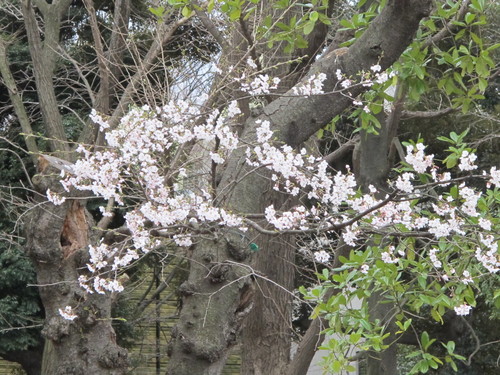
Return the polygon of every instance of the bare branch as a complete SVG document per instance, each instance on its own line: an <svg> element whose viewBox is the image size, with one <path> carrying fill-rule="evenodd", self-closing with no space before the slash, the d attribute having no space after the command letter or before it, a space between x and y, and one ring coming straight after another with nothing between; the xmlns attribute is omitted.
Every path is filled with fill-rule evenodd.
<svg viewBox="0 0 500 375"><path fill-rule="evenodd" d="M119 121L119 120L125 112L129 103L130 103L137 87L136 87L153 65L156 59L159 55L163 47L172 37L177 28L186 23L191 17L184 17L174 22L159 28L158 35L135 74L131 78L125 90L120 99L120 101L117 107L114 111L109 121L111 128L115 128Z"/></svg>
<svg viewBox="0 0 500 375"><path fill-rule="evenodd" d="M457 109L449 107L450 108L445 108L440 110L432 111L408 111L406 110L402 111L402 120L415 119L413 118L425 119L429 119L436 118L447 115L448 114L457 111Z"/></svg>
<svg viewBox="0 0 500 375"><path fill-rule="evenodd" d="M204 10L195 9L195 14L206 29L218 43L224 52L225 51L232 47L229 42L217 28L215 24L212 21Z"/></svg>
<svg viewBox="0 0 500 375"><path fill-rule="evenodd" d="M93 0L84 0L85 7L89 16L90 26L95 45L95 49L98 63L100 80L99 99L99 103L92 99L92 104L98 107L97 110L107 112L109 109L109 72L108 65L106 62L102 38L97 20L96 13L94 6Z"/></svg>
<svg viewBox="0 0 500 375"><path fill-rule="evenodd" d="M359 141L359 135L357 135L345 143L341 145L338 149L324 157L323 161L324 160L330 165L331 165L336 162L343 157L354 148Z"/></svg>
<svg viewBox="0 0 500 375"><path fill-rule="evenodd" d="M103 216L99 222L97 223L97 227L101 230L105 230L108 228L112 221L114 217L114 215L112 211L115 201L114 197L111 197L108 201Z"/></svg>
<svg viewBox="0 0 500 375"><path fill-rule="evenodd" d="M462 316L460 316L461 320L468 328L470 333L474 339L475 343L476 343L475 347L473 351L469 356L467 360L468 361L464 361L469 367L471 364L472 359L476 353L480 350L481 346L481 342L478 337L470 323Z"/></svg>
<svg viewBox="0 0 500 375"><path fill-rule="evenodd" d="M91 101L91 105L95 108L96 103L96 99L93 91L89 82L83 72L80 64L67 53L64 50L60 49L61 56L63 57L71 63L77 72L85 87L88 95L89 95Z"/></svg>

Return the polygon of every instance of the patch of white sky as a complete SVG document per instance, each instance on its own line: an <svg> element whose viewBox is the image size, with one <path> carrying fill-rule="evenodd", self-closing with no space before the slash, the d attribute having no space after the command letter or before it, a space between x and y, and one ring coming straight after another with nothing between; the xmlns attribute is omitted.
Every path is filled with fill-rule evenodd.
<svg viewBox="0 0 500 375"><path fill-rule="evenodd" d="M220 54L212 56L209 62L186 58L182 62L173 67L169 68L169 76L172 77L170 92L171 99L177 99L188 100L197 105L203 105L210 90L216 73L216 69Z"/></svg>

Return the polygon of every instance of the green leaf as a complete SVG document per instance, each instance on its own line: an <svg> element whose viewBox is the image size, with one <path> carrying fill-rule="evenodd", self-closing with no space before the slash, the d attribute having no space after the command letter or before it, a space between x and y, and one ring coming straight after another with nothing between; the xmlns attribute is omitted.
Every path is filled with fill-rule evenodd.
<svg viewBox="0 0 500 375"><path fill-rule="evenodd" d="M209 13L213 11L215 3L215 0L210 0L208 3L207 8L207 12L209 12Z"/></svg>
<svg viewBox="0 0 500 375"><path fill-rule="evenodd" d="M332 371L337 373L338 371L339 373L342 368L342 364L339 360L335 360L332 365Z"/></svg>
<svg viewBox="0 0 500 375"><path fill-rule="evenodd" d="M193 12L192 11L188 6L184 6L182 9L181 13L183 17L190 17Z"/></svg>
<svg viewBox="0 0 500 375"><path fill-rule="evenodd" d="M325 267L322 271L322 274L324 278L324 280L328 280L329 278L329 270L326 268Z"/></svg>
<svg viewBox="0 0 500 375"><path fill-rule="evenodd" d="M431 309L431 315L434 320L442 324L444 323L444 322L441 316L437 310L435 309Z"/></svg>
<svg viewBox="0 0 500 375"><path fill-rule="evenodd" d="M307 8L313 8L314 5L310 3L307 4L303 3L296 3L295 5L300 7Z"/></svg>
<svg viewBox="0 0 500 375"><path fill-rule="evenodd" d="M307 41L301 36L303 35L296 35L295 44L297 48L306 48L308 45Z"/></svg>
<svg viewBox="0 0 500 375"><path fill-rule="evenodd" d="M349 336L349 341L351 344L355 344L358 343L362 336L360 333L354 333Z"/></svg>
<svg viewBox="0 0 500 375"><path fill-rule="evenodd" d="M455 349L455 342L453 341L449 341L446 345L447 350L449 354L450 354L454 353Z"/></svg>
<svg viewBox="0 0 500 375"><path fill-rule="evenodd" d="M353 29L356 27L352 24L353 23L347 20L343 19L340 21L340 25L347 29Z"/></svg>
<svg viewBox="0 0 500 375"><path fill-rule="evenodd" d="M475 19L476 15L472 13L467 13L464 18L466 24L470 24Z"/></svg>
<svg viewBox="0 0 500 375"><path fill-rule="evenodd" d="M404 323L403 327L405 331L408 329L412 322L412 319L409 319Z"/></svg>
<svg viewBox="0 0 500 375"><path fill-rule="evenodd" d="M422 276L418 276L417 280L419 285L423 291L424 289L425 291L427 284L427 282L426 277Z"/></svg>
<svg viewBox="0 0 500 375"><path fill-rule="evenodd" d="M429 366L427 361L423 360L422 362L421 360L420 371L422 373L427 373L429 369Z"/></svg>
<svg viewBox="0 0 500 375"><path fill-rule="evenodd" d="M456 164L457 166L458 158L455 156L457 155L451 155L446 158L446 167L449 169L453 168Z"/></svg>
<svg viewBox="0 0 500 375"><path fill-rule="evenodd" d="M278 22L277 21L276 26L279 28L284 31L289 31L291 30L290 26L282 22Z"/></svg>
<svg viewBox="0 0 500 375"><path fill-rule="evenodd" d="M240 18L241 14L241 10L240 8L236 8L232 10L231 11L229 14L230 20L233 21L238 20Z"/></svg>
<svg viewBox="0 0 500 375"><path fill-rule="evenodd" d="M311 21L308 21L304 26L303 33L306 35L310 34L313 30L315 25L315 22Z"/></svg>
<svg viewBox="0 0 500 375"><path fill-rule="evenodd" d="M319 129L316 135L318 139L322 139L324 134L324 129L322 128L320 129Z"/></svg>
<svg viewBox="0 0 500 375"><path fill-rule="evenodd" d="M364 319L360 319L360 321L359 322L362 327L366 330L370 330L372 329L371 325L368 321Z"/></svg>
<svg viewBox="0 0 500 375"><path fill-rule="evenodd" d="M485 91L488 86L488 81L486 79L479 77L478 80L478 86L480 91L483 92Z"/></svg>
<svg viewBox="0 0 500 375"><path fill-rule="evenodd" d="M484 9L485 1L486 0L472 0L470 6L473 9L480 13L482 13Z"/></svg>
<svg viewBox="0 0 500 375"><path fill-rule="evenodd" d="M164 13L165 9L163 6L158 6L160 7L149 7L148 10L159 19L163 18Z"/></svg>
<svg viewBox="0 0 500 375"><path fill-rule="evenodd" d="M429 336L427 332L425 330L421 335L421 343L424 348L425 349L429 342Z"/></svg>
<svg viewBox="0 0 500 375"><path fill-rule="evenodd" d="M497 43L487 48L486 51L490 51L500 47L500 43Z"/></svg>

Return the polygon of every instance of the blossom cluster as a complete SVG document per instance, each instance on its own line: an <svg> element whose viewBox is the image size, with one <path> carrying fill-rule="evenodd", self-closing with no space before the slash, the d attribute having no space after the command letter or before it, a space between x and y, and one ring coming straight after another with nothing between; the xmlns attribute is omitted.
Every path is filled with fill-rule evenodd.
<svg viewBox="0 0 500 375"><path fill-rule="evenodd" d="M78 317L78 315L74 313L74 312L71 306L67 306L63 309L59 309L58 311L61 317L62 316L65 320L69 320L72 321Z"/></svg>
<svg viewBox="0 0 500 375"><path fill-rule="evenodd" d="M272 90L277 89L280 82L280 79L277 77L270 78L268 74L259 74L252 80L248 82L245 75L243 75L237 80L241 82L241 90L251 95L256 96L269 94Z"/></svg>
<svg viewBox="0 0 500 375"><path fill-rule="evenodd" d="M412 167L414 172L404 172L396 177L393 186L401 197L406 196L412 199L398 199L376 198L376 191L372 186L369 193L363 194L358 191L356 182L351 172L331 174L323 160L309 156L304 148L296 152L285 145L278 148L272 141L273 136L269 124L263 120L257 130L257 146L247 148L247 162L250 166L268 168L272 173L271 177L274 182L274 189L294 195L303 194L316 203L310 208L298 205L287 211L277 212L272 205L266 208L266 219L277 231L314 229L319 231L331 228L343 228L342 237L347 244L354 246L361 244L363 229L398 232L425 231L433 237L429 244L437 244L442 239L455 235L465 238L473 233L479 227L484 231L492 231L492 222L481 216L478 205L483 193L462 183L455 185L458 195L441 195L433 202L420 205L411 202L428 196L426 190L418 187L417 174L427 173L434 186L444 187L454 180L449 172L438 173L439 168L434 163L434 155L426 155L424 144L408 145L405 161ZM480 241L470 240L469 246L476 246L475 257L481 266L494 274L500 270L500 260L497 241L493 235L484 235L480 232ZM428 261L437 270L442 269L444 262L450 262L449 253L434 246L427 253ZM396 264L406 256L405 252L389 245L380 255L380 259L387 264ZM474 154L463 155L461 170L471 170L476 169ZM494 166L490 171L488 184L500 186L496 169ZM468 270L464 270L461 278L454 278L464 284L473 283L473 278ZM322 250L314 253L315 260L319 262L328 262L328 253ZM469 305L466 309L462 304L458 312L463 314L471 309ZM353 216L360 217L356 222L350 222ZM368 272L369 266L365 265L362 272Z"/></svg>
<svg viewBox="0 0 500 375"><path fill-rule="evenodd" d="M136 202L125 215L126 225L131 234L129 248L116 248L101 244L90 246L87 269L91 276L80 275L79 283L88 293L120 292L123 288L116 277L121 269L161 244L156 234L160 233L178 246L188 247L196 242L195 227L235 227L246 231L243 218L213 203L213 193L201 188L189 188L189 159L175 166L165 161L167 155L177 155L187 143L210 147L209 154L214 164L221 164L241 144L227 123L241 113L235 101L224 110L214 110L207 114L190 102L176 101L159 108L133 107L114 130L98 113L92 113L92 118L106 133L107 147L92 152L84 147L78 147L83 157L72 166L73 173L61 181L67 192L72 188L87 191L123 206ZM485 233L492 230L492 222L477 208L484 193L463 184L455 185L458 192L454 195L444 192L426 205L417 203L420 198L427 198L427 191L419 186L418 174L426 174L433 184L443 187L454 180L449 172L440 173L432 155L426 155L423 143L407 146L406 161L412 169L399 175L389 184L396 192L391 196L382 194L372 187L366 192L360 192L353 172L333 172L323 158L310 155L306 149L296 150L275 141L270 121L256 119L255 139L246 145L246 162L250 167L267 169L275 190L306 199L288 210L279 212L272 204L265 209L265 219L276 232L297 231L314 231L320 237L334 230L341 230L343 241L354 247L362 244L366 231L393 232L426 231L432 238L426 258L438 274L449 259L447 252L433 245L453 235L467 236L479 225ZM496 272L500 269L497 240L491 234L481 234L476 242L474 255L479 265L490 272ZM387 264L398 265L407 254L394 246L387 246L378 254L379 260ZM297 95L313 95L320 93L326 76L320 74L307 80L305 86L298 86ZM248 93L264 93L271 88L269 77L260 76L254 85L249 84ZM465 171L476 169L474 153L461 154L459 169ZM500 172L493 166L487 175L489 185L500 185ZM327 263L330 258L329 252L323 249L312 253L316 262ZM65 199L47 190L49 201L60 205ZM472 282L473 278L464 273L461 282ZM367 273L373 266L363 263L362 272Z"/></svg>
<svg viewBox="0 0 500 375"><path fill-rule="evenodd" d="M322 263L327 263L330 259L331 258L330 254L323 250L315 252L314 256L316 261Z"/></svg>
<svg viewBox="0 0 500 375"><path fill-rule="evenodd" d="M425 155L425 147L422 143L418 143L415 148L412 144L407 146L407 154L405 158L406 162L412 166L414 170L418 173L425 173L427 169L433 165L433 155Z"/></svg>
<svg viewBox="0 0 500 375"><path fill-rule="evenodd" d="M46 194L48 201L54 204L55 205L59 205L63 204L66 200L66 198L65 197L53 192L49 189L47 189Z"/></svg>
<svg viewBox="0 0 500 375"><path fill-rule="evenodd" d="M327 78L326 74L322 73L318 73L308 77L306 81L297 86L293 87L292 91L295 95L308 97L307 96L323 94L324 93L323 88L323 83Z"/></svg>
<svg viewBox="0 0 500 375"><path fill-rule="evenodd" d="M80 278L80 285L90 292L104 293L105 291L120 292L123 288L115 277L99 277L108 270L118 271L140 257L140 253L147 253L161 243L150 234L151 227L164 230L174 227L189 227L197 223L216 223L228 227L243 227L243 219L210 203L210 194L202 189L196 192L185 188L186 167L172 168L162 162L167 152L173 154L188 142L204 142L209 145L218 139L218 150L210 155L215 163L222 163L225 157L238 146L238 139L228 125L228 120L239 115L240 111L235 101L222 113L217 109L207 115L204 123L199 124L200 109L185 101L175 101L153 110L147 106L132 108L122 119L116 129L110 129L110 125L95 112L90 116L103 129L109 129L106 134L107 148L92 152L81 145L78 150L83 156L72 167L73 173L61 181L66 192L73 188L84 191L91 191L93 195L113 200L119 205L125 206L128 200L143 194L144 201L125 214L127 228L131 233L132 248L122 251L101 244L89 247L90 258L87 268L94 276L88 279L84 274ZM177 246L191 246L191 233L178 233L172 230L168 236ZM48 191L46 196L55 204L61 204L66 199ZM177 182L166 183L170 179Z"/></svg>

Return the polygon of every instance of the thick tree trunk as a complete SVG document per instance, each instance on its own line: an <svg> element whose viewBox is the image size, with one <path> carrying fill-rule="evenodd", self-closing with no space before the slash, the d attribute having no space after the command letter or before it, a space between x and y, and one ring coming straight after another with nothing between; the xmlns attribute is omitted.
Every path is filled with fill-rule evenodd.
<svg viewBox="0 0 500 375"><path fill-rule="evenodd" d="M251 267L264 277L256 279L254 306L247 319L242 332L241 345L241 374L246 375L262 374L271 375L279 375L287 373L290 360L292 338L293 334L291 318L291 310L293 302L293 291L295 275L295 238L291 236L275 236L259 235L258 240L261 251L252 257ZM318 24L308 38L308 47L294 51L294 55L284 53L285 42L273 48L274 52L269 60L263 64L267 67L271 67L269 75L281 78L278 92L287 92L303 76L324 44L328 31L328 25ZM253 208L257 212L264 212L266 206L273 204L276 209L286 210L290 206L290 202L284 202L283 195L270 192L260 199L261 206ZM287 13L281 22L288 23L292 16L299 16L292 10ZM336 0L330 0L328 9L323 10L330 14ZM265 13L258 18L262 19L271 12L273 6L269 4ZM303 58L300 63L290 65L283 62ZM259 51L258 56L266 56L265 51ZM268 100L275 99L271 96Z"/></svg>
<svg viewBox="0 0 500 375"><path fill-rule="evenodd" d="M91 239L92 220L78 200L69 200L58 207L46 201L44 194L47 188L57 191L62 189L57 178L38 175L33 178L33 182L41 194L36 200L38 204L30 211L26 224L27 252L35 264L40 294L45 310L46 320L42 333L49 342L45 347L50 349L46 354L49 359L50 369L44 369L43 373L58 375L85 375L90 374L101 375L108 374L119 375L125 373L128 365L127 352L116 344L115 336L111 323L111 309L112 299L109 295L85 294L77 282L79 269L83 269L88 261L88 245ZM73 320L64 319L59 312L69 305L78 316ZM48 167L45 173L56 174Z"/></svg>
<svg viewBox="0 0 500 375"><path fill-rule="evenodd" d="M255 239L260 249L257 253L253 255L250 264L262 276L255 279L255 290L254 307L250 313L244 327L242 337L241 354L242 362L241 375L278 375L285 374L290 359L292 332L291 312L295 271L294 261L295 259L293 237L289 236L278 237L274 236L261 235ZM273 203L277 207L277 200L267 200L267 205Z"/></svg>
<svg viewBox="0 0 500 375"><path fill-rule="evenodd" d="M171 333L172 340L169 346L169 354L171 358L168 365L167 375L215 375L220 374L227 358L228 349L234 345L240 332L242 320L248 313L251 308L253 289L249 268L233 263L244 260L249 255L248 250L242 246L240 234L228 232L224 238L206 239L197 244L193 253L188 280L180 286L180 291L183 296L182 303L182 313L178 323Z"/></svg>

